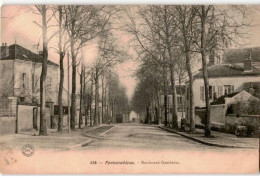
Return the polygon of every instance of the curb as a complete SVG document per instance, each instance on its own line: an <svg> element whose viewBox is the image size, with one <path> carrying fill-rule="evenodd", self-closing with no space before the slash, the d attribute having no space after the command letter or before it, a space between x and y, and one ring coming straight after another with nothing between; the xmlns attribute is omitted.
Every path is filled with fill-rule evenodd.
<svg viewBox="0 0 260 179"><path fill-rule="evenodd" d="M77 144L73 146L68 147L68 149L71 149L79 147L84 147L88 145L90 143L94 141L91 139L88 140L79 144Z"/></svg>
<svg viewBox="0 0 260 179"><path fill-rule="evenodd" d="M113 129L115 126L112 126L111 128L104 132L99 135L99 136L103 136L104 135Z"/></svg>
<svg viewBox="0 0 260 179"><path fill-rule="evenodd" d="M68 147L68 149L71 149L79 147L86 147L86 146L94 141L93 139L90 139L86 141L79 144L77 144L73 146ZM100 136L102 136L114 128L116 126L112 126L111 128L106 131L102 133L98 136L94 136L83 134L83 136L89 137L91 138L102 139L104 138ZM93 130L97 129L98 128L102 127L103 126L99 126L95 128L90 130L90 131Z"/></svg>
<svg viewBox="0 0 260 179"><path fill-rule="evenodd" d="M86 141L72 146L68 147L68 149L71 149L79 147L85 147L92 142L93 142L93 139L90 139ZM114 126L112 127L108 130L104 132L97 137L96 136L84 135L83 133L83 136L94 138L102 139L100 138L102 137L98 137L102 135L103 135L108 132L113 128L114 128ZM94 128L93 128L88 131L91 131L97 129L103 126L99 126Z"/></svg>
<svg viewBox="0 0 260 179"><path fill-rule="evenodd" d="M98 139L104 139L103 135L104 135L114 128L116 126L112 126L111 128L106 131L102 133L97 136L94 136L86 134L83 133L82 135L86 137L88 137ZM100 127L101 127L101 126L100 125ZM99 127L98 126L98 128L99 128ZM97 128L96 127L96 129L97 129Z"/></svg>
<svg viewBox="0 0 260 179"><path fill-rule="evenodd" d="M177 134L181 136L197 142L202 144L210 146L214 146L224 148L245 148L250 149L250 147L242 147L236 146L224 145L218 144L207 142L204 141L196 138L192 137L189 136L178 132L170 129L159 126L158 128L165 130L168 132L171 132Z"/></svg>

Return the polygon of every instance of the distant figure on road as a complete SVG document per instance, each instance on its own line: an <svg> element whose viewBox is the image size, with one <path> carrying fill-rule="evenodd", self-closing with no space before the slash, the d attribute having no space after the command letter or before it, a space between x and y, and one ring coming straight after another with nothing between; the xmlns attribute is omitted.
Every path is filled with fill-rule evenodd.
<svg viewBox="0 0 260 179"><path fill-rule="evenodd" d="M185 118L182 118L181 121L181 126L180 131L186 132L185 131L186 122Z"/></svg>

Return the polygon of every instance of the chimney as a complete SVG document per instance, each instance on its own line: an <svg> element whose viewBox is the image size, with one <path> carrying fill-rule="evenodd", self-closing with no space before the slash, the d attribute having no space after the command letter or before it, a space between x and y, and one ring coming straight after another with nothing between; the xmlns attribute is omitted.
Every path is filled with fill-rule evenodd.
<svg viewBox="0 0 260 179"><path fill-rule="evenodd" d="M1 50L1 58L5 58L9 56L9 46L8 48L7 43L2 43Z"/></svg>
<svg viewBox="0 0 260 179"><path fill-rule="evenodd" d="M252 64L251 57L251 53L250 51L248 58L245 60L244 65L244 71L251 71L252 67L252 66L251 62Z"/></svg>

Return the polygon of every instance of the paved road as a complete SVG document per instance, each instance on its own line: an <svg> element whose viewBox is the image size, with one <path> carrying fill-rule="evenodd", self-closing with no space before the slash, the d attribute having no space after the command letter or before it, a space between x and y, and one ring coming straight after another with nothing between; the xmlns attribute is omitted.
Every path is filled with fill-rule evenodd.
<svg viewBox="0 0 260 179"><path fill-rule="evenodd" d="M175 150L221 150L219 151L226 150L235 150L233 149L227 149L215 147L204 145L183 137L173 133L168 132L155 126L127 124L118 124L105 134L104 133L103 138L94 138L93 142L82 148L83 150L98 149L140 149L163 150L168 150L166 149Z"/></svg>

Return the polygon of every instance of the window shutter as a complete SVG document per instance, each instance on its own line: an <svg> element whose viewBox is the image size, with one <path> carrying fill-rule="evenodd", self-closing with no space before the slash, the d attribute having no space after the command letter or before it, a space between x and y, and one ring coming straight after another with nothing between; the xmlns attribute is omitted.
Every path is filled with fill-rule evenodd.
<svg viewBox="0 0 260 179"><path fill-rule="evenodd" d="M204 100L204 86L200 86L200 99Z"/></svg>
<svg viewBox="0 0 260 179"><path fill-rule="evenodd" d="M23 86L23 73L20 73L20 87L22 90Z"/></svg>
<svg viewBox="0 0 260 179"><path fill-rule="evenodd" d="M26 87L26 89L30 89L29 82L29 77L26 73L25 81Z"/></svg>
<svg viewBox="0 0 260 179"><path fill-rule="evenodd" d="M223 86L218 86L218 97L222 96L223 94Z"/></svg>
<svg viewBox="0 0 260 179"><path fill-rule="evenodd" d="M231 88L231 93L235 92L234 91L234 85L232 85Z"/></svg>

